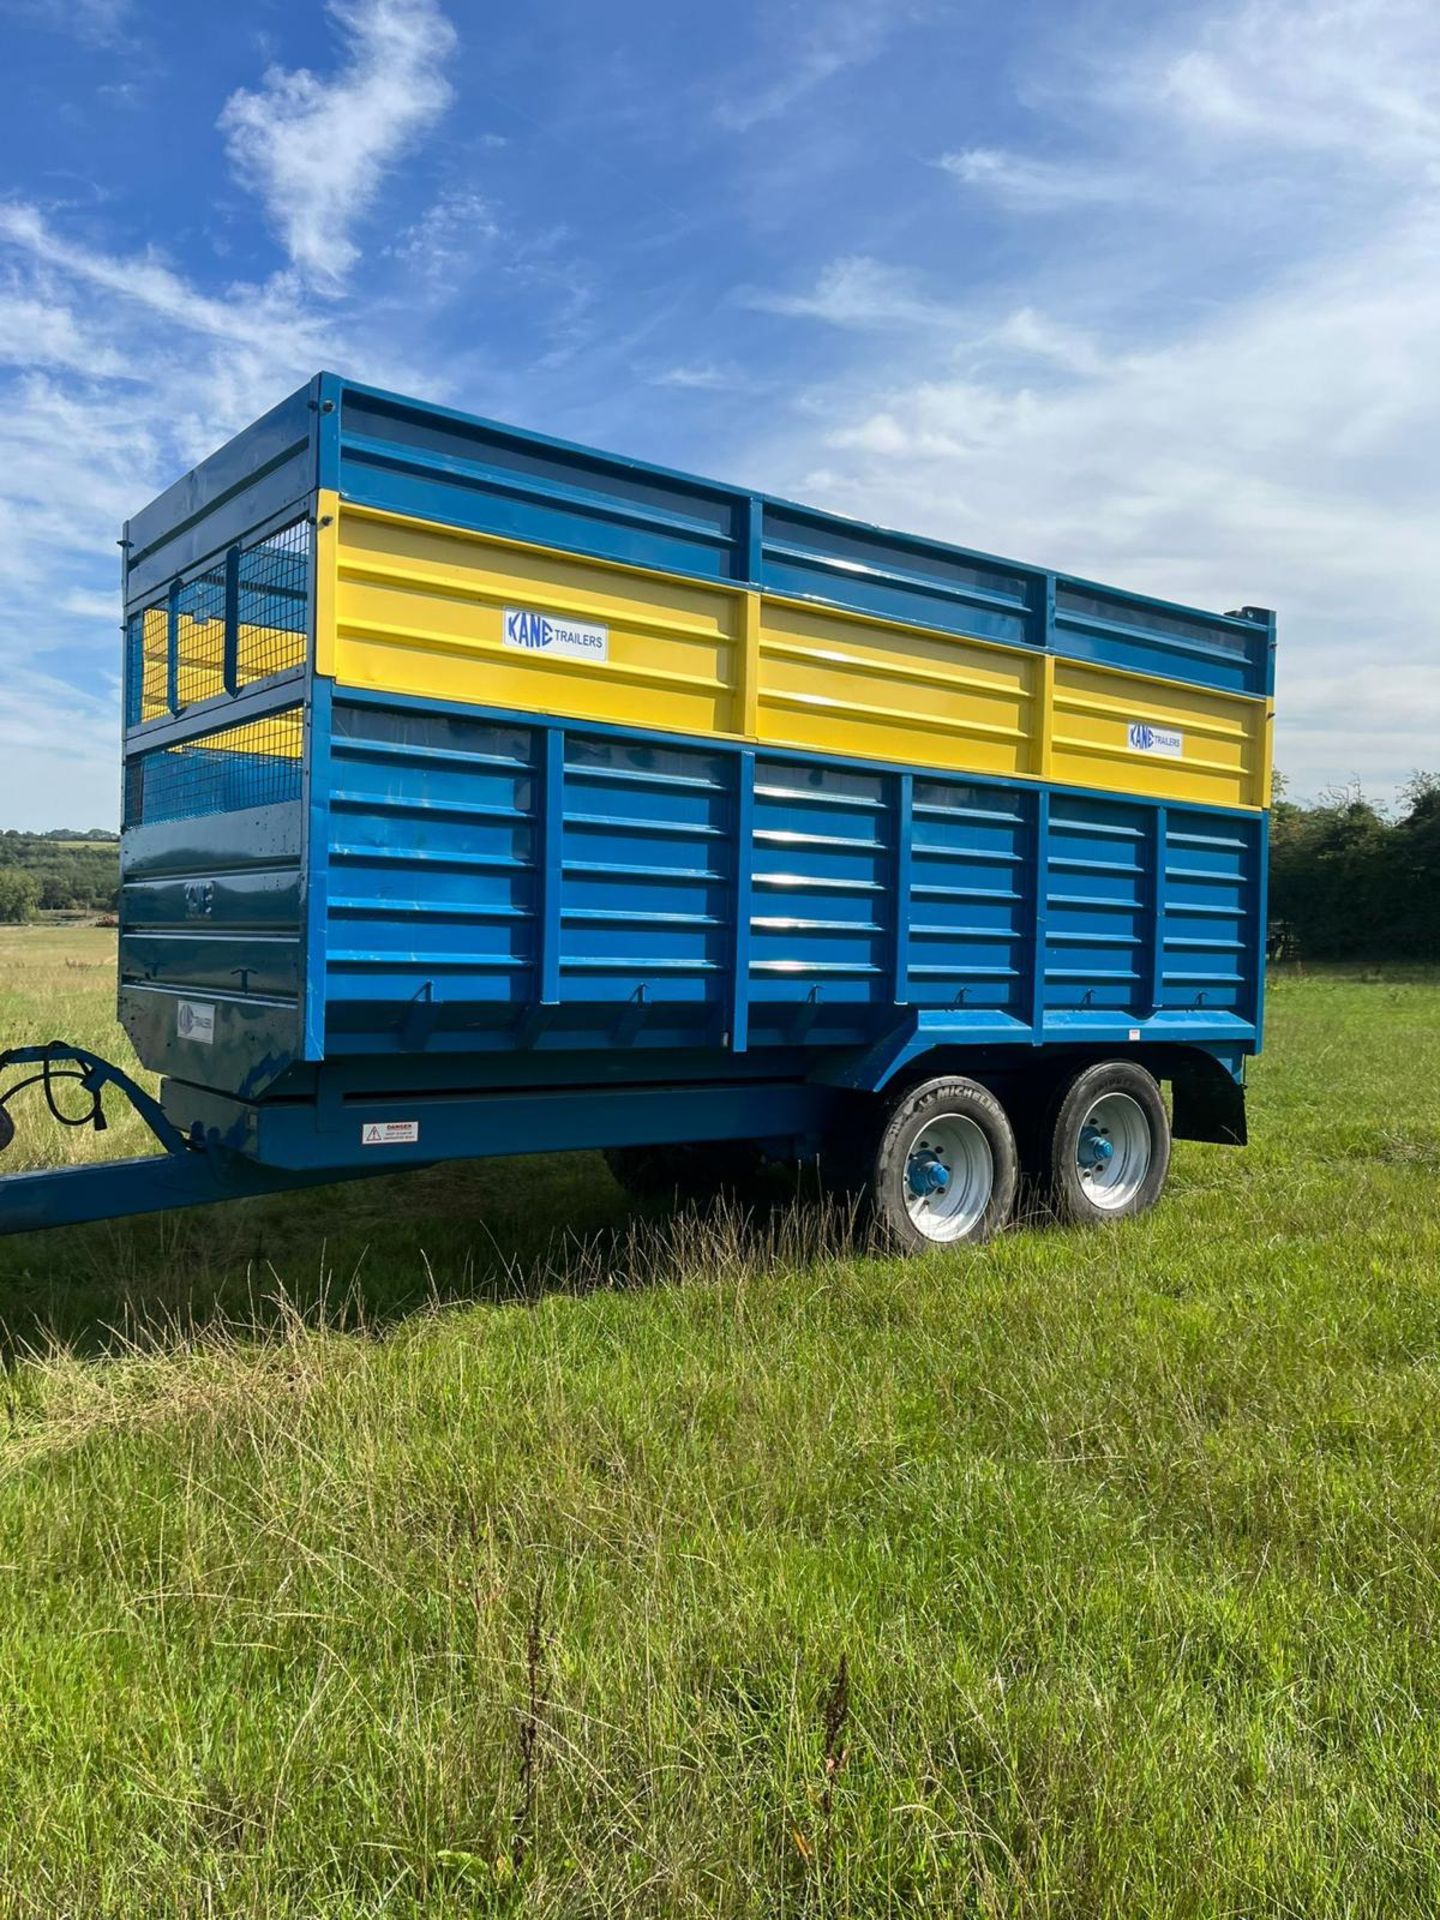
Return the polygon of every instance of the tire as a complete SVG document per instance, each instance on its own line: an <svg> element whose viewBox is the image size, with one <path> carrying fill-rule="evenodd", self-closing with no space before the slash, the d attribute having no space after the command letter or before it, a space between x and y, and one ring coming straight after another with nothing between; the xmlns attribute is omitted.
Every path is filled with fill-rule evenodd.
<svg viewBox="0 0 1440 1920"><path fill-rule="evenodd" d="M946 1076L914 1087L896 1101L886 1117L871 1159L867 1196L874 1222L888 1242L906 1253L984 1243L1005 1226L1013 1211L1019 1174L1018 1154L1011 1125L1000 1102L976 1081Z"/></svg>
<svg viewBox="0 0 1440 1920"><path fill-rule="evenodd" d="M608 1148L603 1153L613 1178L633 1199L644 1202L663 1201L702 1205L730 1193L747 1198L761 1186L768 1163L753 1141L722 1141L710 1143Z"/></svg>
<svg viewBox="0 0 1440 1920"><path fill-rule="evenodd" d="M1064 1089L1052 1110L1043 1175L1050 1210L1062 1223L1096 1225L1139 1216L1154 1207L1165 1186L1171 1155L1170 1123L1158 1085L1146 1069L1127 1061L1109 1061L1083 1070Z"/></svg>

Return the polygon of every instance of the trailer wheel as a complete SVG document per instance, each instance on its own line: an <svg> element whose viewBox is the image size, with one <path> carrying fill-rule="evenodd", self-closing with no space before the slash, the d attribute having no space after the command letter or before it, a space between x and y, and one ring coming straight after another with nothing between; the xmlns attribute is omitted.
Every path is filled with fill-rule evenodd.
<svg viewBox="0 0 1440 1920"><path fill-rule="evenodd" d="M611 1175L632 1198L644 1202L677 1200L683 1204L704 1204L730 1192L745 1198L760 1184L768 1165L759 1147L748 1141L721 1141L708 1143L606 1148L603 1155Z"/></svg>
<svg viewBox="0 0 1440 1920"><path fill-rule="evenodd" d="M870 1169L868 1196L877 1225L901 1250L916 1252L940 1246L977 1245L989 1239L1007 1223L1013 1208L1018 1178L1018 1155L1011 1125L1000 1102L976 1081L945 1077L916 1086L898 1100L883 1124Z"/></svg>
<svg viewBox="0 0 1440 1920"><path fill-rule="evenodd" d="M1076 1224L1098 1224L1142 1214L1154 1206L1164 1188L1170 1162L1171 1132L1165 1105L1153 1076L1133 1062L1111 1061L1082 1070L1061 1094L1048 1131L1045 1176L1049 1204L1060 1221Z"/></svg>

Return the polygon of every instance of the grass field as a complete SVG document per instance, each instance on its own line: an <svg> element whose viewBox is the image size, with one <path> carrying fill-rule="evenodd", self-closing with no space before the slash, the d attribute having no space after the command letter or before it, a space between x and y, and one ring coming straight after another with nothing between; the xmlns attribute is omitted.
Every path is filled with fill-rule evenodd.
<svg viewBox="0 0 1440 1920"><path fill-rule="evenodd" d="M904 1264L856 1252L835 1223L801 1211L748 1234L723 1223L633 1221L598 1160L469 1168L190 1215L0 1243L0 1316L8 1326L0 1448L0 1914L34 1916L678 1915L1427 1916L1440 1898L1440 982L1334 975L1278 983L1245 1154L1182 1146L1167 1203L1147 1221L1104 1234L1017 1233L977 1255ZM112 1047L108 934L8 934L0 945L0 1034L67 1033ZM139 1149L123 1124L95 1144L53 1131L29 1108L31 1156Z"/></svg>

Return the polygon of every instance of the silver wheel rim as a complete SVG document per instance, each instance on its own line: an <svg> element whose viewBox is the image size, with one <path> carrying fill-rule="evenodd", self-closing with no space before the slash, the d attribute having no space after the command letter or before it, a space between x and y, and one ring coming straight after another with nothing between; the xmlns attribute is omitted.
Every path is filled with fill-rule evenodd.
<svg viewBox="0 0 1440 1920"><path fill-rule="evenodd" d="M912 1224L925 1239L940 1244L966 1239L979 1225L990 1203L994 1186L994 1159L982 1127L963 1114L940 1114L915 1128L906 1147L903 1178L906 1209Z"/></svg>
<svg viewBox="0 0 1440 1920"><path fill-rule="evenodd" d="M1149 1119L1137 1101L1125 1093L1109 1093L1096 1100L1083 1116L1078 1133L1075 1160L1083 1191L1098 1210L1117 1213L1131 1204L1142 1189L1151 1167L1154 1144Z"/></svg>

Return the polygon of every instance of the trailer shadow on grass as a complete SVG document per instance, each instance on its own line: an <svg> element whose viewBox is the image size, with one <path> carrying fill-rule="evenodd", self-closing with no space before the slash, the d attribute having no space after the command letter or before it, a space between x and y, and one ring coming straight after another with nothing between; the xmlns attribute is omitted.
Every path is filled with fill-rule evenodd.
<svg viewBox="0 0 1440 1920"><path fill-rule="evenodd" d="M759 1265L794 1265L855 1250L862 1236L853 1211L800 1182L778 1180L760 1192L727 1197L707 1209L635 1201L615 1183L599 1154L572 1154L537 1159L461 1163L314 1190L0 1240L0 1362L56 1343L84 1356L183 1341L204 1329L222 1327L237 1338L264 1337L299 1318L374 1336L415 1313L461 1303L520 1304L551 1293L652 1285Z"/></svg>

